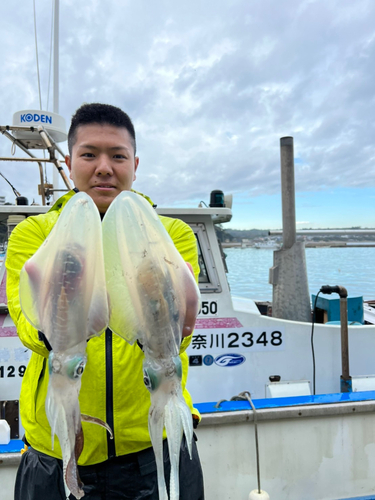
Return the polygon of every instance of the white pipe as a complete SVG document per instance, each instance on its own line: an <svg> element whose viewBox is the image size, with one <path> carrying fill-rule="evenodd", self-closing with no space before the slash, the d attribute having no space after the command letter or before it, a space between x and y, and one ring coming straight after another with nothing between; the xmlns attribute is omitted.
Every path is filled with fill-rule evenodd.
<svg viewBox="0 0 375 500"><path fill-rule="evenodd" d="M53 91L53 112L59 115L59 0L55 0L54 3L54 66ZM54 189L59 189L59 174L56 168L53 168L53 183ZM53 196L53 200L56 201L58 197L58 193L54 191Z"/></svg>
<svg viewBox="0 0 375 500"><path fill-rule="evenodd" d="M59 113L59 0L55 0L54 5L55 3L54 12L54 80L53 103L53 112L57 114Z"/></svg>

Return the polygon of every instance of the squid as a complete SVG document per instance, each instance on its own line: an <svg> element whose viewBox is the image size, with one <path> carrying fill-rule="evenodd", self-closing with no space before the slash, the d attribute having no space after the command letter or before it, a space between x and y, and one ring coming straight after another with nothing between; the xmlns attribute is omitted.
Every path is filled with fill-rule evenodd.
<svg viewBox="0 0 375 500"><path fill-rule="evenodd" d="M81 384L81 379L87 361L86 346L88 339L99 334L107 327L109 319L109 309L105 281L105 275L102 242L101 222L98 210L91 198L85 193L78 193L69 200L52 231L37 252L25 263L20 276L20 299L22 311L29 322L42 333L52 349L48 359L49 382L45 406L47 417L51 428L52 450L54 446L54 434L58 436L63 458L63 471L65 491L67 498L71 492L78 500L84 496L83 485L78 475L77 461L82 451L84 442L81 420L103 425L111 434L111 429L102 421L96 418L81 414L78 400Z"/></svg>
<svg viewBox="0 0 375 500"><path fill-rule="evenodd" d="M130 191L123 191L112 203L103 220L103 243L107 289L111 306L109 328L132 345L136 340L143 346L144 356L143 369L145 386L150 392L151 403L148 421L149 432L155 455L160 500L168 500L163 461L163 430L166 429L171 467L169 495L170 500L179 500L179 458L181 441L184 432L191 459L193 431L191 412L183 397L181 385L182 369L179 353L183 333L191 333L199 308L199 290L192 273L180 255L152 207L144 198Z"/></svg>

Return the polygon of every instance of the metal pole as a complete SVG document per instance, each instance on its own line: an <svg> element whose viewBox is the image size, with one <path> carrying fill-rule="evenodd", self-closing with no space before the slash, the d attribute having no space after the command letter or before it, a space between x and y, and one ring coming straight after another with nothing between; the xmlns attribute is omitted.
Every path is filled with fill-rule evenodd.
<svg viewBox="0 0 375 500"><path fill-rule="evenodd" d="M282 199L283 234L283 249L288 249L292 247L296 241L296 228L295 205L295 194L294 171L294 158L293 137L284 137L280 139L281 167L281 177Z"/></svg>
<svg viewBox="0 0 375 500"><path fill-rule="evenodd" d="M340 378L340 388L341 392L352 392L352 380L349 373L349 350L348 327L347 302L348 293L346 288L342 286L332 286L326 285L321 287L319 293L328 294L337 293L340 297L340 319L341 341L342 374Z"/></svg>
<svg viewBox="0 0 375 500"><path fill-rule="evenodd" d="M350 376L349 365L349 350L348 327L347 304L347 295L345 287L339 287L346 292L340 294L340 314L341 336L341 349L342 365L341 388L341 392L352 392L352 381Z"/></svg>
<svg viewBox="0 0 375 500"><path fill-rule="evenodd" d="M26 158L6 157L2 157L1 159L0 157L0 161L4 161L11 162L11 161L18 162L33 162L42 163L40 162L47 163L54 163L55 161L51 159L43 158L44 159L32 158Z"/></svg>
<svg viewBox="0 0 375 500"><path fill-rule="evenodd" d="M53 99L53 112L57 114L59 113L59 0L55 0L54 5L54 76L53 80L54 84ZM59 189L59 173L54 167L53 172L53 183L54 189ZM56 201L58 196L54 191L53 200Z"/></svg>
<svg viewBox="0 0 375 500"><path fill-rule="evenodd" d="M61 176L68 190L72 189L72 188L68 179L58 159L56 158L54 145L52 145L51 140L48 134L44 131L43 127L39 126L38 129L39 133L45 144L46 145L50 155L50 160L51 162L52 160L55 165L58 172ZM55 190L59 189L54 186L54 193L55 195Z"/></svg>
<svg viewBox="0 0 375 500"><path fill-rule="evenodd" d="M54 76L53 83L54 81L53 102L53 112L59 114L59 0L55 0L54 5Z"/></svg>

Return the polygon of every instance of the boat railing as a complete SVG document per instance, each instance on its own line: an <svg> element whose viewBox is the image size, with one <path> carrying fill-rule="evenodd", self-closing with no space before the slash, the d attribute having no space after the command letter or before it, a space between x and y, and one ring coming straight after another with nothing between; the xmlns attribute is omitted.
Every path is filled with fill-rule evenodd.
<svg viewBox="0 0 375 500"><path fill-rule="evenodd" d="M12 142L12 152L14 152L13 147L17 146L31 158L7 157L0 157L0 161L33 162L38 163L40 176L39 194L42 196L42 205L46 205L46 199L48 200L53 193L59 191L66 191L72 189L70 182L62 167L61 162L58 158L56 152L57 152L64 158L64 154L51 136L43 126L34 127L32 126L0 126L0 132ZM12 133L18 131L28 132L40 135L40 141L37 146L40 149L47 150L49 154L49 158L39 158L34 155L23 141L15 137ZM51 184L46 183L44 177L42 163L52 163L58 171L67 189L57 189Z"/></svg>

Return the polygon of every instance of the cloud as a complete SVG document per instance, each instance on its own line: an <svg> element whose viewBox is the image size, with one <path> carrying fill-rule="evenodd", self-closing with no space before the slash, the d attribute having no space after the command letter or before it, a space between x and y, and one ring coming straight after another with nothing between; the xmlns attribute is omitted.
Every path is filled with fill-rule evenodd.
<svg viewBox="0 0 375 500"><path fill-rule="evenodd" d="M146 192L160 205L194 204L201 199L207 200L212 189L221 189L239 196L254 198L280 192L280 165L279 138L288 135L294 136L297 161L295 167L296 187L298 191L314 192L339 187L366 187L375 185L374 107L375 53L375 6L371 0L330 0L323 2L293 0L253 2L243 0L178 3L167 0L155 3L108 0L104 2L89 0L79 3L68 0L60 6L60 112L68 123L75 109L83 102L106 102L122 107L134 119L141 162L135 188ZM2 92L1 124L10 123L13 111L38 107L32 11L23 4L16 12L12 4L1 6L0 26L3 51L0 56ZM43 101L46 102L49 64L50 1L38 1L38 35ZM37 199L38 170L34 166L19 167L5 163L0 168L11 177L19 190ZM0 153L8 152L10 144L0 143Z"/></svg>

